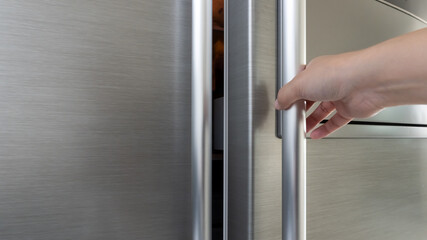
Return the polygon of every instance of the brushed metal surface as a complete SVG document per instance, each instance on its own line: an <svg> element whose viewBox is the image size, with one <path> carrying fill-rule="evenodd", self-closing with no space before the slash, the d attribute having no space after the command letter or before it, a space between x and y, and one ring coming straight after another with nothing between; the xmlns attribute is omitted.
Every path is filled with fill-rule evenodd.
<svg viewBox="0 0 427 240"><path fill-rule="evenodd" d="M192 103L191 120L192 124L191 131L192 136L191 140L192 188L192 220L193 240L210 240L212 237L212 146L212 0L208 1L192 0L192 86Z"/></svg>
<svg viewBox="0 0 427 240"><path fill-rule="evenodd" d="M35 239L150 239L155 240L174 239L191 240L191 165L190 161L191 61L191 0L125 1L30 1L2 1L0 9L0 138L0 239L10 240Z"/></svg>
<svg viewBox="0 0 427 240"><path fill-rule="evenodd" d="M349 240L363 239L378 240L414 240L427 239L427 139L328 139L324 140L307 140L307 240L328 240L332 239Z"/></svg>
<svg viewBox="0 0 427 240"><path fill-rule="evenodd" d="M276 60L276 1L268 0L237 0L229 2L228 24L229 30L228 79L228 104L229 112L228 126L228 167L229 174L228 183L228 239L281 239L281 141L275 137L275 112L272 106L275 98ZM389 239L389 231L404 239L403 232L416 239L424 239L425 214L421 211L425 210L425 176L423 172L425 155L425 141L420 139L404 140L389 139L385 140L341 140L330 139L308 142L308 206L307 239ZM320 29L310 28L307 33L307 55L309 59L315 56L328 53L320 51L325 48L315 48L317 40L321 46L329 47L330 53L337 53L369 46L380 41L373 33L381 35L384 39L404 33L411 27L417 28L421 26L399 12L374 1L366 0L307 0L308 22L312 13L318 12L322 17L317 19L324 23ZM322 167L326 156L333 156L331 166L335 164L343 169L336 172L338 178L330 178L334 172ZM370 195L352 199L348 192L359 189L361 185L368 187ZM325 181L330 184L340 184L340 176L345 182L349 172L355 176L361 176L361 180L354 178L343 188L331 188ZM370 206L377 191L380 196L392 193L393 184L397 185L395 198L381 199ZM361 168L353 169L354 164L350 160L359 157L363 159L371 159L369 167L365 162ZM386 219L389 212L396 219L400 212L405 218L400 225ZM338 42L332 37L337 28L347 37ZM390 180L383 183L390 188L384 189L377 185L376 177ZM398 180L411 184L408 189L421 190L413 196ZM335 210L343 200L351 203ZM336 199L328 198L335 192L340 195ZM354 25L340 24L348 20ZM382 176L383 171L388 171L390 175ZM380 214L378 219L370 210ZM405 175L396 176L401 170ZM401 207L393 203L405 203ZM346 215L355 217L354 221ZM416 203L412 207L407 203ZM382 232L386 238L380 238ZM412 160L408 165L406 159ZM415 230L413 234L407 229ZM324 198L326 202L318 202ZM341 218L343 222L336 221Z"/></svg>
<svg viewBox="0 0 427 240"><path fill-rule="evenodd" d="M407 33L427 26L427 25L408 15L400 11L383 4L377 1L367 0L307 0L307 62L317 56L334 54L361 49L368 47L393 37ZM418 124L427 124L427 105L414 105L412 106L406 106L392 107L384 110L371 118L363 119L356 119L360 121ZM413 0L407 2L418 2Z"/></svg>
<svg viewBox="0 0 427 240"><path fill-rule="evenodd" d="M306 152L305 129L305 109L304 102L301 101L286 111L281 111L280 127L282 140L282 240L306 240ZM306 11L305 6L305 0L278 0L278 66L278 78L281 86L291 81L305 63L305 15Z"/></svg>
<svg viewBox="0 0 427 240"><path fill-rule="evenodd" d="M228 238L234 240L247 239L280 240L282 236L281 225L281 141L275 137L275 112L274 105L276 90L276 25L277 0L237 0L228 2L228 34L229 51L228 56L228 164L229 169L228 190Z"/></svg>

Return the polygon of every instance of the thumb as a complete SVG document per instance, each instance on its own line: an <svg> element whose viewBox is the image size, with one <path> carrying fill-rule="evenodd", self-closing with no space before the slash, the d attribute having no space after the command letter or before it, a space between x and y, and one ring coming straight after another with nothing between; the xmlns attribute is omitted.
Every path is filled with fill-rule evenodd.
<svg viewBox="0 0 427 240"><path fill-rule="evenodd" d="M279 90L275 104L275 108L278 110L281 110L290 108L294 103L302 98L301 94L301 90L298 83L296 82L297 78L294 78L294 79L285 85Z"/></svg>

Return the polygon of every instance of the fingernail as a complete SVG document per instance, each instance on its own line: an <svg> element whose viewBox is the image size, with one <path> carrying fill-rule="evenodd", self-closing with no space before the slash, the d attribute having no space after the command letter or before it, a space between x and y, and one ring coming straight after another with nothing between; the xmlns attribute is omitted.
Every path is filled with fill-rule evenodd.
<svg viewBox="0 0 427 240"><path fill-rule="evenodd" d="M320 136L319 131L315 130L310 134L310 137L313 139L318 139Z"/></svg>
<svg viewBox="0 0 427 240"><path fill-rule="evenodd" d="M275 108L278 110L282 109L281 108L277 99L276 98L275 104Z"/></svg>

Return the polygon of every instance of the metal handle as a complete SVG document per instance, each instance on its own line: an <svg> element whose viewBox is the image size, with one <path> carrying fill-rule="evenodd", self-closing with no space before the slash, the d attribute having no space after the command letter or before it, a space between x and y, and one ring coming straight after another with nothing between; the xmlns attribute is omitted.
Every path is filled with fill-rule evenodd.
<svg viewBox="0 0 427 240"><path fill-rule="evenodd" d="M192 240L211 240L211 174L212 160L211 162L212 150L211 142L212 136L212 91L211 87L212 59L212 0L193 0L192 3L192 134L191 145L192 157L191 161L192 167Z"/></svg>
<svg viewBox="0 0 427 240"><path fill-rule="evenodd" d="M306 165L305 151L306 147L305 136L305 119L304 102L299 102L288 110L278 112L277 117L277 136L282 138L282 240L306 240ZM278 63L278 89L291 80L298 73L298 69L305 63L305 0L278 0Z"/></svg>

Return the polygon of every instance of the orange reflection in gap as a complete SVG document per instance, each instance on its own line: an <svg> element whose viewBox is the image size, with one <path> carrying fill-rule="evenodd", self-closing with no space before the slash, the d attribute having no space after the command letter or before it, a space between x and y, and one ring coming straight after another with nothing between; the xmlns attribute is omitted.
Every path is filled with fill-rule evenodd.
<svg viewBox="0 0 427 240"><path fill-rule="evenodd" d="M223 97L224 87L224 41L224 0L213 0L213 37L212 41L213 45L212 54L213 59L212 60L212 81L213 97L216 98Z"/></svg>

